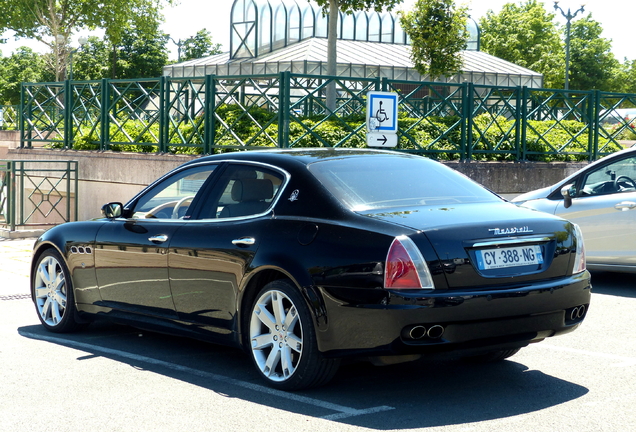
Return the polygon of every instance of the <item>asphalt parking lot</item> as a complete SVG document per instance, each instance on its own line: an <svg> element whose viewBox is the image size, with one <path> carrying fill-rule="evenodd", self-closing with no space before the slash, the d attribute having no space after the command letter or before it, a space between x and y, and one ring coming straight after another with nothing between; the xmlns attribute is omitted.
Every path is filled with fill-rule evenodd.
<svg viewBox="0 0 636 432"><path fill-rule="evenodd" d="M636 431L636 325L633 318L636 307L636 275L593 274L594 290L591 309L583 326L576 332L528 347L507 361L494 364L474 365L456 361L429 360L381 368L359 363L344 365L330 386L291 394L271 390L261 385L246 356L239 350L107 324L93 324L83 332L67 335L48 333L41 328L28 295L30 254L34 240L0 240L0 415L2 432L55 430L62 431L98 430L103 431L360 431L364 430L481 431Z"/></svg>

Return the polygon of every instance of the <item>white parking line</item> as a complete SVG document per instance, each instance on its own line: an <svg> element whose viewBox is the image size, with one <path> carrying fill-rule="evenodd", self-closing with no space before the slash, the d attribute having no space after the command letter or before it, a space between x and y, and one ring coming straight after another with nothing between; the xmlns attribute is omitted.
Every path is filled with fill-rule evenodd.
<svg viewBox="0 0 636 432"><path fill-rule="evenodd" d="M207 378L245 388L258 392L267 394L313 406L338 412L320 418L329 420L339 420L352 417L396 409L394 407L386 406L379 406L361 410L295 394L269 388L261 385L239 380L222 375L211 373L164 361L123 351L117 350L65 339L26 332L18 332L23 336L35 339L59 344L91 352L99 352L160 366L173 370L187 373L201 377Z"/></svg>
<svg viewBox="0 0 636 432"><path fill-rule="evenodd" d="M575 354L580 354L589 357L603 358L605 359L617 361L617 363L610 365L613 367L627 367L636 366L636 357L628 357L596 352L565 347L556 346L548 344L542 343L530 345L533 347L549 349L558 351L567 352Z"/></svg>

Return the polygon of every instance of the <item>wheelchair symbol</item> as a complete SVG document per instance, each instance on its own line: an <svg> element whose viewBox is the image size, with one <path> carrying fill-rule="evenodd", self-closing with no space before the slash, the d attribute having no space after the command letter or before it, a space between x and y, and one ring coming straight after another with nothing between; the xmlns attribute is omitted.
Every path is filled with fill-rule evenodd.
<svg viewBox="0 0 636 432"><path fill-rule="evenodd" d="M389 120L389 118L386 112L382 107L383 102L379 100L379 108L376 113L375 118L379 121L377 122L382 123L388 120Z"/></svg>

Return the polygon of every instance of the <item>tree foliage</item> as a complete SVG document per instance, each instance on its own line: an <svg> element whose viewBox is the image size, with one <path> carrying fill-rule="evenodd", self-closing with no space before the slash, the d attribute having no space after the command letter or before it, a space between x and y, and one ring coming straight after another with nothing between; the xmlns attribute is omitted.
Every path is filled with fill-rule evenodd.
<svg viewBox="0 0 636 432"><path fill-rule="evenodd" d="M22 82L35 82L50 81L52 77L46 72L44 60L43 56L26 47L21 47L8 57L0 57L0 105L16 105L20 103L20 87Z"/></svg>
<svg viewBox="0 0 636 432"><path fill-rule="evenodd" d="M596 89L611 92L616 83L615 79L620 69L620 64L612 52L611 41L602 37L602 27L600 23L592 19L592 15L590 14L585 17L572 22L570 36L570 62L569 85L570 89L587 90Z"/></svg>
<svg viewBox="0 0 636 432"><path fill-rule="evenodd" d="M221 44L213 43L211 33L204 28L196 33L196 35L186 39L183 43L183 54L180 61L184 61L206 57L212 55L221 53Z"/></svg>
<svg viewBox="0 0 636 432"><path fill-rule="evenodd" d="M316 0L316 3L323 8L324 13L328 15L329 26L328 31L327 75L334 76L337 74L337 25L340 12L345 13L352 13L356 11L373 9L379 11L385 9L389 11L393 8L404 0ZM336 103L336 91L334 83L330 83L327 88L327 107L329 111L334 112Z"/></svg>
<svg viewBox="0 0 636 432"><path fill-rule="evenodd" d="M495 13L491 10L481 19L479 24L482 32L481 41L481 49L485 52L523 67L542 73L544 77L544 87L551 88L562 88L564 83L564 51L558 27L554 21L555 14L547 12L543 5L535 0L529 0L517 4L509 3L504 5L499 13Z"/></svg>
<svg viewBox="0 0 636 432"><path fill-rule="evenodd" d="M71 49L69 45L73 34L82 29L104 28L106 39L116 45L120 43L131 20L138 30L143 32L156 26L163 18L161 11L164 3L171 3L173 0L3 0L3 12L0 16L0 31L13 30L16 36L38 40L49 47L53 55L53 71L58 81L65 76L67 62Z"/></svg>
<svg viewBox="0 0 636 432"><path fill-rule="evenodd" d="M168 62L167 36L156 28L154 32L139 32L134 28L130 27L123 32L120 43L115 45L109 41L93 37L74 54L73 61L74 80L92 80L104 78L122 79L145 78L154 78L162 75L162 69Z"/></svg>
<svg viewBox="0 0 636 432"><path fill-rule="evenodd" d="M168 52L167 45L168 37L156 27L152 32L140 32L134 28L128 28L122 37L120 44L113 46L113 52L117 55L116 62L116 69L112 75L122 79L143 78L154 78L162 75L163 66L168 63Z"/></svg>
<svg viewBox="0 0 636 432"><path fill-rule="evenodd" d="M453 75L461 70L463 60L460 52L466 48L469 35L466 25L468 16L466 6L456 7L453 0L418 0L413 10L401 15L400 22L405 31L411 39L411 57L417 71L421 74L434 78Z"/></svg>

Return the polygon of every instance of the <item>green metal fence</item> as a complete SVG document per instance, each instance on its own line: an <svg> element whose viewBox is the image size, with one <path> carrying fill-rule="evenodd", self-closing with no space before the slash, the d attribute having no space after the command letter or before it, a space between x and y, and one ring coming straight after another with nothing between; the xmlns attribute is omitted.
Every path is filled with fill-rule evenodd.
<svg viewBox="0 0 636 432"><path fill-rule="evenodd" d="M78 163L74 161L18 160L0 160L0 225L14 231L18 227L55 225L77 219L78 207L77 195L78 187Z"/></svg>
<svg viewBox="0 0 636 432"><path fill-rule="evenodd" d="M18 130L18 120L19 106L13 105L0 105L0 130Z"/></svg>
<svg viewBox="0 0 636 432"><path fill-rule="evenodd" d="M344 147L366 147L365 115L366 93L371 90L393 91L399 93L399 142L397 150L422 154L441 159L484 160L592 160L617 150L623 140L636 140L632 121L616 115L619 108L636 106L636 95L599 92L480 86L471 83L451 84L360 78L344 78L284 73L274 75L183 78L162 77L156 79L132 80L70 81L59 83L23 84L20 123L22 147L30 147L39 142L57 148L204 154L268 147L290 148L323 146ZM326 108L326 87L331 84L336 86L338 98L334 113Z"/></svg>

